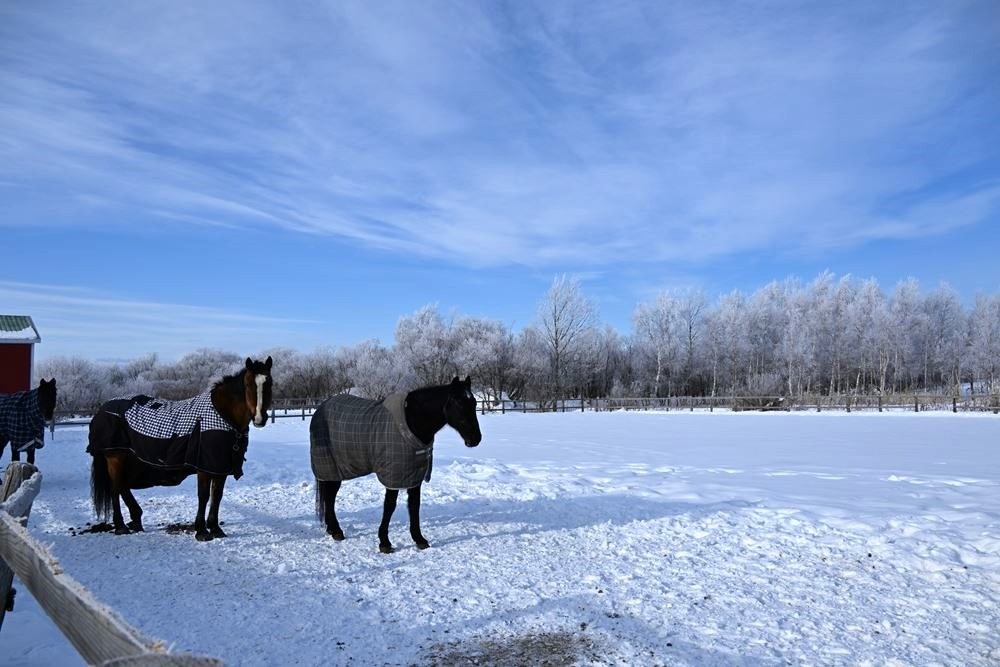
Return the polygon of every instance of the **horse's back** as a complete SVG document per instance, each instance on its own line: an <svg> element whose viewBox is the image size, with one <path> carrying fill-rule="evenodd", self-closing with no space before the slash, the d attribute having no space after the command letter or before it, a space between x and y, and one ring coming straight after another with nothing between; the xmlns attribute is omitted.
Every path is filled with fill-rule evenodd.
<svg viewBox="0 0 1000 667"><path fill-rule="evenodd" d="M420 483L429 467L431 447L420 442L407 428L403 408L405 395L395 393L384 400L371 400L344 394L332 397L321 404L313 415L310 425L310 449L312 469L315 477L321 481L341 481L376 473L381 483L388 488L412 488Z"/></svg>
<svg viewBox="0 0 1000 667"><path fill-rule="evenodd" d="M312 469L316 478L325 481L346 480L367 475L375 471L368 444L370 439L370 424L378 420L382 411L381 402L346 394L330 397L318 407L310 421L310 448Z"/></svg>
<svg viewBox="0 0 1000 667"><path fill-rule="evenodd" d="M128 447L127 435L124 427L125 423L124 416L129 406L138 400L148 399L148 397L140 395L133 397L112 399L102 404L91 420L89 427L89 432L87 452L94 455L109 449L119 449Z"/></svg>

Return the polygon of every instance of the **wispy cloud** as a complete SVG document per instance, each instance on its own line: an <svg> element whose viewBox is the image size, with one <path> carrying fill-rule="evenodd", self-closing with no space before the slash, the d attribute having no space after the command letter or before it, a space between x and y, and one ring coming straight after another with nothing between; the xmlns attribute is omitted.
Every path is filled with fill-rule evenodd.
<svg viewBox="0 0 1000 667"><path fill-rule="evenodd" d="M794 6L731 3L475 4L445 1L433 3L308 3L304 5L150 2L97 11L90 5L7 3L0 11L0 173L10 210L0 225L38 225L18 202L46 191L62 195L47 204L58 224L96 223L79 211L101 211L101 224L113 225L153 216L196 224L252 226L340 236L363 245L475 265L600 266L622 261L698 261L762 248L807 249L934 234L997 219L1000 132L991 119L1000 105L998 12L995 3L802 4Z"/></svg>
<svg viewBox="0 0 1000 667"><path fill-rule="evenodd" d="M286 342L298 343L304 329L316 323L311 321L259 316L249 313L190 305L134 300L85 288L61 285L0 281L0 300L5 312L31 314L44 340L38 351L43 357L47 349L59 349L61 354L101 359L130 359L155 350L164 359L174 358L202 347L215 347L242 354L248 354Z"/></svg>

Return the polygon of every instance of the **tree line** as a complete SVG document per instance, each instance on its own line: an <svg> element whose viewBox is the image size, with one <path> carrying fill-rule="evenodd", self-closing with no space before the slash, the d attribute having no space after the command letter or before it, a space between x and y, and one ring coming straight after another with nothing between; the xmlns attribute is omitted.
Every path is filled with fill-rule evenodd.
<svg viewBox="0 0 1000 667"><path fill-rule="evenodd" d="M355 345L304 352L286 348L262 350L252 356L273 356L275 398L322 398L348 390L373 398L469 374L485 399L551 401L559 398L623 396L861 394L896 391L997 393L1000 389L1000 294L978 296L969 309L947 284L925 293L914 278L899 282L888 295L874 279L862 280L825 273L806 284L794 279L771 283L748 295L736 290L710 302L704 292L693 289L666 291L635 307L631 330L625 335L600 322L593 302L574 278L558 277L540 301L535 322L519 331L499 321L485 318L444 315L432 304L398 320L392 345L372 340ZM170 399L188 397L204 391L223 375L239 369L245 357L230 351L201 349L172 362L163 362L153 353L122 364L101 364L77 357L56 357L38 363L37 375L58 378L61 409L90 409L115 396L144 393Z"/></svg>

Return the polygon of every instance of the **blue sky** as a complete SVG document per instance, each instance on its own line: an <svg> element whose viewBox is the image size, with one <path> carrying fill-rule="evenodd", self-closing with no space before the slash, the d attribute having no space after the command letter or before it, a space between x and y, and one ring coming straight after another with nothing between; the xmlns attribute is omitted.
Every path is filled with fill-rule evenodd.
<svg viewBox="0 0 1000 667"><path fill-rule="evenodd" d="M967 300L1000 288L1000 3L985 2L509 2L215 2L67 3L43 1L0 3L0 312L32 314L43 335L38 355L72 354L97 359L123 359L154 351L169 359L204 345L249 353L278 344L304 350L377 338L389 344L397 319L431 302L443 312L497 318L519 329L533 321L537 304L556 274L577 276L605 322L627 333L633 308L663 289L699 286L713 296L793 275L809 281L823 270L879 279L885 289L912 275L928 289L946 280Z"/></svg>

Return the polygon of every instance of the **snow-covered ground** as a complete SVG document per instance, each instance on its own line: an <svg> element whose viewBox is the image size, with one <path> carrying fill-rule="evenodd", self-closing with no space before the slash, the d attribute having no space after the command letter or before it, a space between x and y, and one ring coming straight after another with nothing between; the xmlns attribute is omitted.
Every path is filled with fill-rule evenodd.
<svg viewBox="0 0 1000 667"><path fill-rule="evenodd" d="M62 429L38 456L45 479L28 527L60 560L65 570L144 632L184 650L220 657L233 665L410 664L626 664L631 665L926 664L1000 664L1000 419L992 415L781 413L629 413L491 414L480 419L485 440L478 449L466 449L450 429L438 436L433 478L423 491L422 524L432 549L417 551L407 533L404 495L391 530L397 553L380 555L375 535L383 494L374 477L344 483L337 506L348 540L334 543L314 520L306 422L291 418L252 432L245 478L228 484L221 514L230 537L205 544L164 530L166 524L193 519L195 483L139 492L147 534L72 534L92 522L85 426ZM23 588L0 633L0 663L15 665L70 665L81 661Z"/></svg>

